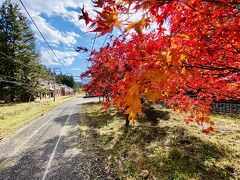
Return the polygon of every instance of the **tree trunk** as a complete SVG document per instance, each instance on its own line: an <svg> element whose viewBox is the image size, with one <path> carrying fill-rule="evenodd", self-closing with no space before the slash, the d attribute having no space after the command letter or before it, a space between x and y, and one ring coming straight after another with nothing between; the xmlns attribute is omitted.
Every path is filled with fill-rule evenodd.
<svg viewBox="0 0 240 180"><path fill-rule="evenodd" d="M130 122L128 118L129 118L129 115L127 115L125 121L126 119L125 124L126 125L124 126L129 127L129 124Z"/></svg>

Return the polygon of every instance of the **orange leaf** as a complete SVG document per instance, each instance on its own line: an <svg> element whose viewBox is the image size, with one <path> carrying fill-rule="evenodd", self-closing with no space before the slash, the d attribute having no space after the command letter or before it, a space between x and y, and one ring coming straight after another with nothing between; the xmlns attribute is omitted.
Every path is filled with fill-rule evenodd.
<svg viewBox="0 0 240 180"><path fill-rule="evenodd" d="M126 32L132 29L134 29L138 34L142 34L142 32L143 28L147 27L149 25L150 21L151 20L147 19L142 18L142 19L136 22L130 22L126 28L125 28L124 32Z"/></svg>
<svg viewBox="0 0 240 180"><path fill-rule="evenodd" d="M109 8L105 8L102 12L96 11L94 11L98 13L98 16L94 23L91 25L95 26L94 25L98 26L91 32L100 32L99 36L101 36L107 33L112 31L114 27L114 26L121 30L121 21L118 20L118 13L116 9Z"/></svg>

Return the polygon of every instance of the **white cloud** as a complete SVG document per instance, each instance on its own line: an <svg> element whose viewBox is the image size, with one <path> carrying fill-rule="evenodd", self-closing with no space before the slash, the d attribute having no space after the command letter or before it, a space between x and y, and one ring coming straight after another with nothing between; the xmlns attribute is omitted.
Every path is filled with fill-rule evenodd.
<svg viewBox="0 0 240 180"><path fill-rule="evenodd" d="M74 46L76 46L78 38L80 38L79 34L70 30L64 32L58 29L51 24L47 19L54 17L61 17L65 20L86 31L86 27L83 21L78 22L78 16L80 12L76 12L84 5L86 10L92 8L90 0L33 0L35 1L29 0L22 0L22 1L26 7L42 33L51 46L55 49L55 52L64 65L71 65L73 62L80 54L74 50ZM47 51L47 44L44 49L43 47L41 51L41 63L48 65L59 65L59 63L51 52L49 54ZM34 25L31 23L31 27L36 34L38 40L44 42L41 36ZM28 16L22 6L19 2L19 0L11 0L15 3L18 3L26 17ZM63 50L59 50L61 43L64 45ZM4 0L0 0L0 4L1 2Z"/></svg>
<svg viewBox="0 0 240 180"><path fill-rule="evenodd" d="M87 26L86 25L84 20L80 20L79 22L79 12L73 11L72 11L68 12L68 14L67 19L73 24L77 27L81 29L80 30L84 32L88 32L89 30Z"/></svg>
<svg viewBox="0 0 240 180"><path fill-rule="evenodd" d="M80 37L80 35L74 32L67 32L67 35L74 37Z"/></svg>
<svg viewBox="0 0 240 180"><path fill-rule="evenodd" d="M81 71L83 69L81 68L71 68L72 71Z"/></svg>
<svg viewBox="0 0 240 180"><path fill-rule="evenodd" d="M42 33L48 42L54 47L58 47L59 44L62 43L66 46L72 46L76 44L79 37L75 32L62 32L57 29L50 24L43 15L47 16L49 18L56 16L62 17L66 21L71 23L82 30L83 32L87 32L88 30L85 24L84 20L78 21L78 17L80 13L79 11L83 6L87 10L93 9L92 5L90 0L80 0L82 1L76 0L34 0L34 2L29 0L22 0L22 1L26 7ZM33 24L31 26L35 33L36 33L37 39L43 40L41 36ZM27 13L25 11L19 1L20 0L13 0L13 2L19 4L21 8L23 13L28 17ZM0 0L1 4L3 0ZM92 12L94 11L89 11Z"/></svg>
<svg viewBox="0 0 240 180"><path fill-rule="evenodd" d="M75 51L63 51L55 50L55 54L56 53L58 57L64 65L71 65L74 61L76 58L80 56L80 54ZM41 52L42 57L41 58L41 63L48 65L60 65L59 61L56 58L53 54L45 49L44 48Z"/></svg>
<svg viewBox="0 0 240 180"><path fill-rule="evenodd" d="M59 16L70 22L81 29L82 31L86 32L87 30L86 26L83 20L79 21L78 19L79 13L80 15L79 9L83 7L83 4L85 9L85 10L89 11L89 15L91 16L96 12L92 11L93 7L90 0L41 0L34 0L34 3L28 0L22 0L26 7L34 12L47 15L49 17L55 16ZM18 2L19 1L15 0L14 1L18 3ZM74 9L78 9L78 11L76 10ZM68 9L71 8L71 10Z"/></svg>
<svg viewBox="0 0 240 180"><path fill-rule="evenodd" d="M76 44L77 42L76 38L80 36L75 33L76 32L61 32L57 29L49 24L46 20L47 19L42 18L38 12L35 12L31 11L31 13L32 17L37 24L38 27L46 39L50 44L58 45L61 43L66 44L64 45L70 46ZM43 40L41 36L34 25L32 23L31 25L31 26L35 33L36 32L37 39Z"/></svg>

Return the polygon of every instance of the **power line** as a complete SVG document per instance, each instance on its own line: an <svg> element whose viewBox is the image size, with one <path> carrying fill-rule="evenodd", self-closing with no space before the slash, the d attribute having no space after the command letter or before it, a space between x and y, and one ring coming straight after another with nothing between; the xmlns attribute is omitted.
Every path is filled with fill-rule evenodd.
<svg viewBox="0 0 240 180"><path fill-rule="evenodd" d="M91 48L91 52L89 53L92 53L94 48L97 36L97 32L96 31L95 36L93 39L92 47ZM87 66L88 68L89 66L89 61L88 59Z"/></svg>
<svg viewBox="0 0 240 180"><path fill-rule="evenodd" d="M91 49L91 53L92 53L94 48L97 36L97 32L96 31L95 37L93 39L93 43ZM108 37L109 33L106 35L106 36L101 48L103 47ZM87 67L89 67L89 62L88 60Z"/></svg>
<svg viewBox="0 0 240 180"><path fill-rule="evenodd" d="M45 50L46 48L41 41L42 40L38 40L38 41ZM51 55L48 49L47 50L46 52L51 56Z"/></svg>
<svg viewBox="0 0 240 180"><path fill-rule="evenodd" d="M69 72L67 69L58 57L48 42L40 30L35 22L32 18L30 14L22 1L23 0L19 0L21 4L27 13L29 17L33 23L34 25L37 29L41 36L48 46L56 58L66 71L68 74Z"/></svg>
<svg viewBox="0 0 240 180"><path fill-rule="evenodd" d="M26 91L30 91L30 89L28 89L32 87L27 87L26 88L26 84L22 82L21 84L21 82L17 82L14 77L0 75L0 77L8 78L9 79L4 79L0 78L0 82L5 82L6 83L18 85L18 86L24 88L22 89L26 89ZM37 83L39 83L38 81Z"/></svg>
<svg viewBox="0 0 240 180"><path fill-rule="evenodd" d="M95 44L97 36L97 32L96 31L95 36L93 40L93 43L91 49L91 53L93 51Z"/></svg>
<svg viewBox="0 0 240 180"><path fill-rule="evenodd" d="M104 41L102 45L102 48L104 46L109 34L108 32L107 34Z"/></svg>
<svg viewBox="0 0 240 180"><path fill-rule="evenodd" d="M0 55L1 54L11 59L15 62L23 66L28 68L32 68L33 67L26 64L23 63L25 62L22 62L18 60L17 60L10 56L0 51ZM38 64L42 66L42 65L38 63Z"/></svg>
<svg viewBox="0 0 240 180"><path fill-rule="evenodd" d="M27 65L22 63L15 59L10 56L9 56L4 53L0 51L0 55L1 54L7 57L20 64L26 67L31 67Z"/></svg>
<svg viewBox="0 0 240 180"><path fill-rule="evenodd" d="M22 63L15 59L10 56L9 56L6 54L0 51L0 55L1 54L11 59L17 63L18 63L25 67L30 68L28 67L32 68L32 66L27 65L23 63ZM5 77L13 79L15 77L4 76ZM2 76L4 75L0 75L0 76L4 77ZM61 69L60 67L59 69ZM1 81L1 80L0 79L0 81Z"/></svg>

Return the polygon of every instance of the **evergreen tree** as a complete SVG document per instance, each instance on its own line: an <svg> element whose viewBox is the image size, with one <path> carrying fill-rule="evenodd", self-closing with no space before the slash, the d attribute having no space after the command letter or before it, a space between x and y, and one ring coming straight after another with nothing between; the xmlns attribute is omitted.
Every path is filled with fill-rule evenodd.
<svg viewBox="0 0 240 180"><path fill-rule="evenodd" d="M0 8L0 55L1 53L0 62L0 95L11 95L11 101L15 100L22 101L27 101L36 94L39 88L40 82L44 79L49 79L49 74L43 66L39 62L39 54L36 52L35 39L33 32L30 30L27 19L21 12L19 7L17 4L13 4L10 0L5 0Z"/></svg>
<svg viewBox="0 0 240 180"><path fill-rule="evenodd" d="M10 0L6 0L2 5L0 9L0 39L1 37L0 45L0 52L6 54L6 56L2 54L1 55L1 63L0 72L1 78L5 79L5 81L1 82L1 93L4 93L5 95L10 94L11 96L12 101L13 99L15 94L17 90L17 83L18 65L21 65L16 61L13 60L17 57L15 51L17 43L16 44L18 38L17 35L20 30L19 28L20 26L19 22L17 20L17 7L12 5ZM14 83L9 83L12 82Z"/></svg>
<svg viewBox="0 0 240 180"><path fill-rule="evenodd" d="M60 84L63 84L69 87L74 88L75 82L74 83L74 78L72 76L68 76L63 74L58 74L60 75L56 75L56 82Z"/></svg>

